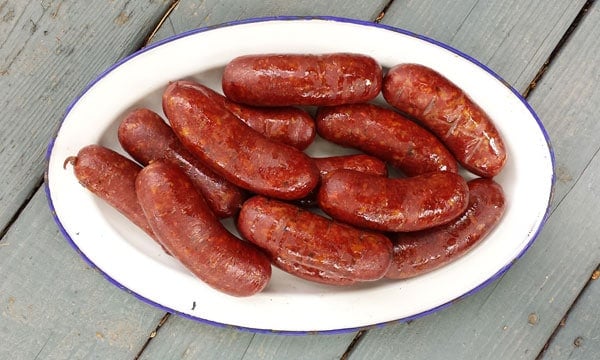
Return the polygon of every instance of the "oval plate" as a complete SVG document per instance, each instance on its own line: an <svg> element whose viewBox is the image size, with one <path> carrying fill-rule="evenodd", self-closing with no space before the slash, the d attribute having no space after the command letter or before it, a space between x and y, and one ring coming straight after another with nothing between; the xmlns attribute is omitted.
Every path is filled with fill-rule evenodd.
<svg viewBox="0 0 600 360"><path fill-rule="evenodd" d="M165 310L208 323L261 332L303 333L310 332L338 333L398 321L406 321L430 313L480 289L503 273L532 244L546 218L554 182L554 161L547 134L538 118L522 97L489 69L468 56L438 42L395 28L354 20L335 18L286 18L254 19L191 31L163 41L131 55L101 74L70 106L56 136L49 145L46 190L49 203L59 227L72 246L93 266L98 268L110 281L145 301ZM458 85L491 116L505 140L509 156L505 169L496 179L504 188L508 205L500 224L482 243L463 257L439 270L405 281L383 281L341 288L309 283L274 269L272 280L264 292L248 298L235 298L214 290L195 278L148 237L112 208L95 197L78 183L70 167L62 167L66 158L76 154L82 146L98 143L124 153L116 138L116 130L120 121L129 110L143 105L161 114L161 93L169 81L190 77L221 92L220 77L224 65L234 57L245 54L275 52L308 53L353 52L371 55L386 68L405 62L420 63L433 68ZM346 151L317 140L307 151L311 155L337 154Z"/></svg>

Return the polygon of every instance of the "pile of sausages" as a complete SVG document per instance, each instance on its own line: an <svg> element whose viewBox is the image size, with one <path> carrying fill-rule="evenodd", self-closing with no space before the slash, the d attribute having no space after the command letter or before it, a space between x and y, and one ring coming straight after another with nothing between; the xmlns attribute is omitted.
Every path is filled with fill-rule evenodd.
<svg viewBox="0 0 600 360"><path fill-rule="evenodd" d="M434 270L464 254L491 231L504 213L505 203L502 187L491 179L501 171L506 161L505 146L491 119L460 88L432 69L416 64L400 64L386 71L372 58L361 54L335 53L327 54L262 54L237 57L226 65L221 79L224 96L197 82L186 80L172 81L163 92L162 106L168 122L150 109L138 108L127 114L118 127L118 141L133 160L101 145L88 145L67 160L81 184L127 216L203 282L232 296L248 296L264 290L270 279L272 265L303 279L331 285L347 285L384 278L404 279ZM329 142L359 150L361 154L311 159L304 151L318 135ZM233 216L242 240L230 233L219 220ZM461 167L479 177L467 182L458 172ZM404 176L388 176L388 165L398 169ZM389 106L377 105L374 99L381 93Z"/></svg>

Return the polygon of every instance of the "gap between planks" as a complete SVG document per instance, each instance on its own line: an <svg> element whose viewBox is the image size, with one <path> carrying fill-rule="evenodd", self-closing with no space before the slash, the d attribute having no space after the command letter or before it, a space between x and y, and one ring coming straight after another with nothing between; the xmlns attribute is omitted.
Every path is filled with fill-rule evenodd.
<svg viewBox="0 0 600 360"><path fill-rule="evenodd" d="M587 0L578 13L567 30L560 39L555 47L541 67L523 93L523 97L528 98L531 93L536 87L538 82L542 79L553 60L559 53L562 49L566 43L571 37L575 30L586 15L588 11L595 1L596 0Z"/></svg>
<svg viewBox="0 0 600 360"><path fill-rule="evenodd" d="M591 274L586 283L580 291L571 305L571 306L566 312L540 351L535 359L539 360L543 359L544 355L554 339L565 325L568 318L570 314L572 309L576 306L587 289L591 284L592 281L597 281L600 273L600 264L598 264L595 269Z"/></svg>

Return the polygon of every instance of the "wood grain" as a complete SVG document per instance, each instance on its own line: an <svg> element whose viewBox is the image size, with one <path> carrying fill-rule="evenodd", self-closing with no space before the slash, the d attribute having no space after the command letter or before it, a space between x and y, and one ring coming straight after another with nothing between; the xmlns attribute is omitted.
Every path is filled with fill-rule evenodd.
<svg viewBox="0 0 600 360"><path fill-rule="evenodd" d="M580 298L561 323L556 335L549 344L549 346L543 354L542 359L547 360L564 359L579 360L592 359L600 353L600 315L598 298L600 300L600 266L590 276L590 281L588 286L582 294Z"/></svg>
<svg viewBox="0 0 600 360"><path fill-rule="evenodd" d="M19 1L0 1L0 96L3 115L0 119L0 162L3 166L0 182L0 230L5 228L23 204L35 191L42 180L46 147L55 133L68 106L84 89L91 80L119 59L139 48L147 35L170 3L166 0L151 0L132 2L119 1L115 3L70 1Z"/></svg>
<svg viewBox="0 0 600 360"><path fill-rule="evenodd" d="M7 233L0 245L0 359L7 359L86 359L131 359L142 345L163 313L150 306L146 305L130 294L117 288L81 259L78 254L67 242L59 231L48 210L44 191L39 189L19 218Z"/></svg>
<svg viewBox="0 0 600 360"><path fill-rule="evenodd" d="M0 162L3 166L0 182L0 320L0 359L43 359L90 358L123 359L132 358L143 344L162 313L115 287L85 263L63 238L51 216L41 184L45 165L45 151L67 107L92 79L119 59L137 49L168 5L168 1L113 2L41 1L0 1L0 96L3 114L0 118Z"/></svg>
<svg viewBox="0 0 600 360"><path fill-rule="evenodd" d="M154 42L176 34L197 28L211 26L243 19L278 16L315 16L322 15L346 17L367 20L375 20L386 5L387 0L380 0L364 2L335 0L329 1L302 1L250 0L237 2L212 0L201 1L189 0L182 0L157 32L152 40Z"/></svg>

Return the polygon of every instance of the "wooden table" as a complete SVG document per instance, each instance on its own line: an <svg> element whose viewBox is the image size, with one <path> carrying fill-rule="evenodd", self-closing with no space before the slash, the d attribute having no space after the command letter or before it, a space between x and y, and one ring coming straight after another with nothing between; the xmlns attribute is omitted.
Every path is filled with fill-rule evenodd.
<svg viewBox="0 0 600 360"><path fill-rule="evenodd" d="M400 359L600 359L600 237L600 192L597 179L600 175L600 4L592 0L474 1L409 0L343 1L191 1L110 1L6 0L0 2L0 87L2 110L0 121L0 160L2 167L0 198L0 359ZM556 159L556 185L548 222L530 250L505 274L484 289L443 310L416 320L364 331L333 335L287 336L251 333L207 325L166 313L112 285L96 271L90 268L62 237L49 211L43 188L46 147L57 129L68 105L99 73L120 59L149 44L187 30L241 19L277 15L327 15L354 18L398 27L447 43L486 64L526 97L549 132Z"/></svg>

